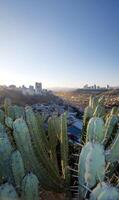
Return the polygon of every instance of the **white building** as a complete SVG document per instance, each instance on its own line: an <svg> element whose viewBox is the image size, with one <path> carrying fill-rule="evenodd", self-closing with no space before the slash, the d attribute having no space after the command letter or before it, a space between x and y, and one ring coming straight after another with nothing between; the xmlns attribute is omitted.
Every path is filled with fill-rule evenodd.
<svg viewBox="0 0 119 200"><path fill-rule="evenodd" d="M40 83L36 82L35 85L35 94L42 94L42 83Z"/></svg>

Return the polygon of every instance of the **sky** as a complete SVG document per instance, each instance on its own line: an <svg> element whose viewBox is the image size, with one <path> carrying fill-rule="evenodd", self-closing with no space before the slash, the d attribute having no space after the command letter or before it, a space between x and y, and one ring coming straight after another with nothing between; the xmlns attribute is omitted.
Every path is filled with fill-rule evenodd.
<svg viewBox="0 0 119 200"><path fill-rule="evenodd" d="M87 83L90 85L96 84L102 86L108 84L112 86L119 86L119 0L0 0L0 84L6 84L4 85L15 84L18 86L23 84L27 86L32 85L37 81L43 83L43 87L67 87L71 88L76 87L81 87Z"/></svg>

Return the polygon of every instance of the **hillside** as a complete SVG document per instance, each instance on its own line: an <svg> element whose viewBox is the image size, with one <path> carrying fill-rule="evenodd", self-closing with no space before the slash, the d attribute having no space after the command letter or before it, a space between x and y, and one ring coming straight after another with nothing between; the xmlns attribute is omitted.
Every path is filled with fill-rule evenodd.
<svg viewBox="0 0 119 200"><path fill-rule="evenodd" d="M22 92L17 90L11 90L4 88L5 89L1 88L0 89L0 104L3 104L3 102L5 98L5 97L9 97L12 101L14 105L15 104L23 106L28 104L29 105L35 104L38 103L49 103L49 102L57 100L57 96L56 98L55 96L51 94L47 94L46 96L41 96L37 95L33 96L27 95L27 96L22 94Z"/></svg>
<svg viewBox="0 0 119 200"><path fill-rule="evenodd" d="M105 97L105 104L110 107L112 107L114 105L119 105L119 89L105 90L90 90L78 89L73 91L67 92L60 92L54 93L58 96L64 100L78 107L82 107L84 109L88 104L89 98L92 94L94 96L96 95L100 96L104 95Z"/></svg>

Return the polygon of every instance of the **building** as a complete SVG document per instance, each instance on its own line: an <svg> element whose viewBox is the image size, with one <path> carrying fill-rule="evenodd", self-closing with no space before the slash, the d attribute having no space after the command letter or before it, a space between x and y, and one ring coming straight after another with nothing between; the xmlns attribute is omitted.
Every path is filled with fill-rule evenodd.
<svg viewBox="0 0 119 200"><path fill-rule="evenodd" d="M29 95L34 95L35 93L34 86L29 86L29 87L28 91Z"/></svg>
<svg viewBox="0 0 119 200"><path fill-rule="evenodd" d="M41 94L42 92L42 83L40 83L36 82L35 85L35 94Z"/></svg>

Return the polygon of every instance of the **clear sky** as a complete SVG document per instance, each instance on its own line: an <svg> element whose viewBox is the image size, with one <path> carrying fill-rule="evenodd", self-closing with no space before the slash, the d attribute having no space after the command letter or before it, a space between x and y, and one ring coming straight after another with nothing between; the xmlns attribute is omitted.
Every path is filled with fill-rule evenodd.
<svg viewBox="0 0 119 200"><path fill-rule="evenodd" d="M109 84L115 86L119 85L119 0L0 0L0 84L14 84L19 85L23 84L27 85L32 84L36 81L42 81L45 87L59 86L60 87L79 87L87 83L103 85Z"/></svg>

